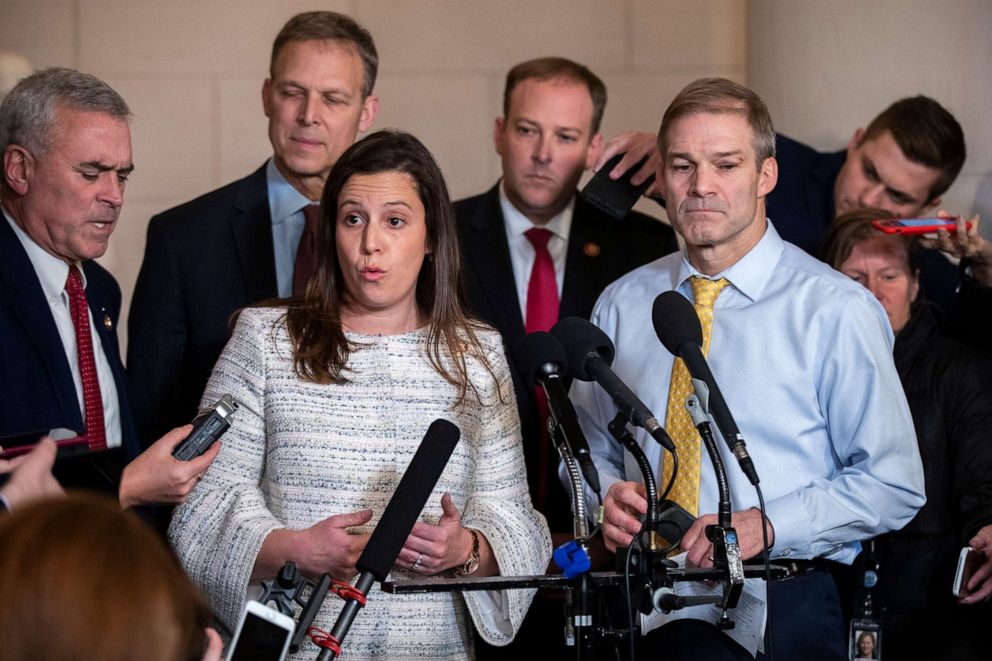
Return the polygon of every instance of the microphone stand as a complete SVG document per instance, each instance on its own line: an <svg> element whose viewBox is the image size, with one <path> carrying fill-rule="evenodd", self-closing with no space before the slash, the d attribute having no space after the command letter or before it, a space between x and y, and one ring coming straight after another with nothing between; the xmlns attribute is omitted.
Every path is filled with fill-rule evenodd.
<svg viewBox="0 0 992 661"><path fill-rule="evenodd" d="M686 401L686 406L705 446L715 470L719 491L718 524L707 526L705 533L708 539L714 546L713 562L715 568L719 569L723 575L723 596L720 603L722 611L717 627L721 629L729 629L734 627L734 622L729 619L728 610L736 607L744 586L744 573L736 531L732 526L730 494L726 471L705 412L706 406L697 394L691 394ZM705 384L693 381L698 391L706 393Z"/></svg>
<svg viewBox="0 0 992 661"><path fill-rule="evenodd" d="M784 567L745 566L741 564L736 534L730 523L729 489L724 470L722 478L721 500L726 500L726 507L722 507L714 539L707 533L715 547L713 569L676 567L674 562L663 557L662 539L658 533L660 516L657 484L649 460L627 428L629 420L621 410L608 426L610 433L635 459L643 475L647 496L647 512L642 537L646 542L643 554L635 553L629 559L618 556L618 565L630 563L635 569L630 576L638 581L633 590L637 595L638 611L647 614L655 609L667 611L704 604L721 604L724 610L718 627L733 628L726 611L737 606L745 577L785 578L788 574ZM623 633L607 631L595 625L592 586L624 586L627 580L626 571L589 572L587 566L572 573L569 566L564 575L506 576L445 578L431 577L395 582L382 582L383 592L398 594L461 591L556 588L564 589L575 609L567 615L566 631L573 628L577 644L577 658L597 659L597 643L610 636L617 637ZM564 462L571 486L571 496L576 513L574 524L576 540L559 548L555 556L570 546L578 552L585 552L585 542L589 533L585 516L579 517L578 512L586 510L579 467L552 412L549 428L556 447ZM676 581L723 581L723 596L677 596L671 588ZM723 468L708 422L705 435L701 432L714 465Z"/></svg>

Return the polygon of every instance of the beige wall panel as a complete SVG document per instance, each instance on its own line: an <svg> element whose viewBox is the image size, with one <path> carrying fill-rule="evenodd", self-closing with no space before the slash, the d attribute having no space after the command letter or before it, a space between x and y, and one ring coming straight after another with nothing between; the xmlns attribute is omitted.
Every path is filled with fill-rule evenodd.
<svg viewBox="0 0 992 661"><path fill-rule="evenodd" d="M879 0L869 3L851 0L753 0L747 5L748 79L769 104L778 129L823 150L843 148L857 127L864 126L893 100L921 93L935 98L955 114L965 131L969 155L960 181L945 196L945 201L957 209L973 209L992 217L992 200L987 192L992 178L992 130L986 116L992 100L992 87L988 83L992 65L992 4L983 0L949 0L937 4L926 0ZM992 238L992 223L982 229ZM969 177L971 191L965 190L965 176Z"/></svg>
<svg viewBox="0 0 992 661"><path fill-rule="evenodd" d="M495 157L491 137L492 121L495 115L490 105L487 80L482 77L447 77L442 80L429 77L398 76L382 76L377 84L377 93L381 101L381 110L372 129L399 128L414 134L426 145L440 164L451 192L456 199L482 191L493 183L488 176L486 163Z"/></svg>
<svg viewBox="0 0 992 661"><path fill-rule="evenodd" d="M624 62L626 32L623 0L501 0L468 2L461 0L422 0L402 4L377 0L359 0L357 17L375 36L383 68L391 72L416 70L435 71L504 71L517 62L544 55L560 55L573 58L591 67L620 67Z"/></svg>
<svg viewBox="0 0 992 661"><path fill-rule="evenodd" d="M742 70L722 69L709 69L694 72L676 73L611 74L603 77L608 89L608 103L602 127L604 138L608 139L622 131L631 130L654 132L658 130L665 110L676 94L687 84L698 78L706 76L724 76L740 82L745 78Z"/></svg>
<svg viewBox="0 0 992 661"><path fill-rule="evenodd" d="M0 0L0 51L13 51L27 57L35 68L42 68L52 66L74 66L76 37L73 13L74 0Z"/></svg>
<svg viewBox="0 0 992 661"><path fill-rule="evenodd" d="M631 23L633 65L638 69L677 71L696 71L700 69L738 69L745 56L744 26L746 3L741 0L632 0Z"/></svg>
<svg viewBox="0 0 992 661"><path fill-rule="evenodd" d="M265 73L260 71L255 77L249 76L223 80L218 83L218 103L217 124L219 132L220 174L210 189L245 176L260 166L265 159L271 156L272 150L267 135L267 121L262 107L261 90Z"/></svg>
<svg viewBox="0 0 992 661"><path fill-rule="evenodd" d="M108 77L107 81L128 101L134 114L132 122L132 142L136 168L128 187L128 204L138 201L161 204L162 208L204 192L213 180L214 164L210 104L210 86L208 81L115 79Z"/></svg>
<svg viewBox="0 0 992 661"><path fill-rule="evenodd" d="M143 0L86 0L79 3L80 66L88 70L163 72L253 72L267 69L271 43L283 23L297 12L321 8L348 12L353 4L344 0L315 2L300 0L273 2L266 0L174 0L167 2Z"/></svg>

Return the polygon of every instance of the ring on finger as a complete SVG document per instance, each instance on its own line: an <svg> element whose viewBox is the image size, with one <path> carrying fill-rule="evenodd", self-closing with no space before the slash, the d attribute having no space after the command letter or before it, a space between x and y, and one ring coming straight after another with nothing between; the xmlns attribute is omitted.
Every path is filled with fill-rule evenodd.
<svg viewBox="0 0 992 661"><path fill-rule="evenodd" d="M419 553L417 558L414 562L412 566L413 570L418 570L421 568L421 564L423 557L423 553Z"/></svg>

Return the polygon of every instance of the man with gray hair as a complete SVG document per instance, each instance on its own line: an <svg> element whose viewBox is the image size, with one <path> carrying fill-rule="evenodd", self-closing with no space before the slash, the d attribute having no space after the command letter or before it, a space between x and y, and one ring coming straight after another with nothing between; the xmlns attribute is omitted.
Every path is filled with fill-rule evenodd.
<svg viewBox="0 0 992 661"><path fill-rule="evenodd" d="M0 403L0 437L41 436L53 429L67 429L79 435L61 444L60 454L88 455L83 468L70 477L85 486L115 489L123 506L155 502L181 502L216 455L217 447L193 462L177 462L170 451L190 430L189 426L173 430L142 455L128 405L128 388L115 333L122 295L114 277L94 261L104 254L119 217L127 180L133 170L129 121L131 111L123 99L102 80L70 69L52 67L23 78L0 103L0 201L4 218L0 223L0 380L5 386Z"/></svg>

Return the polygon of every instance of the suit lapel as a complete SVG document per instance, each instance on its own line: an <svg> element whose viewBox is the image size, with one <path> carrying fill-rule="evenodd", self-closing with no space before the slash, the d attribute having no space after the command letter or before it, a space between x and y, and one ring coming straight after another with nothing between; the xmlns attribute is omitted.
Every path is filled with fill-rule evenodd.
<svg viewBox="0 0 992 661"><path fill-rule="evenodd" d="M0 277L7 287L0 295L8 297L10 307L30 338L42 360L56 396L57 402L65 420L74 422L77 430L83 428L82 414L80 410L77 395L64 348L47 301L35 271L19 240L5 219L0 216Z"/></svg>
<svg viewBox="0 0 992 661"><path fill-rule="evenodd" d="M265 165L243 181L234 203L235 214L230 221L231 228L249 301L258 301L278 296L270 213L265 172Z"/></svg>
<svg viewBox="0 0 992 661"><path fill-rule="evenodd" d="M524 334L524 322L519 306L519 302L499 199L498 184L486 194L470 222L468 240L471 244L468 253L473 257L471 267L477 278L477 284L488 301L494 316L494 325L502 330L509 346L514 347Z"/></svg>
<svg viewBox="0 0 992 661"><path fill-rule="evenodd" d="M568 243L559 317L580 316L587 318L602 286L600 274L603 268L604 260L608 258L604 253L606 236L596 229L600 226L596 221L597 211L585 202L577 193Z"/></svg>

